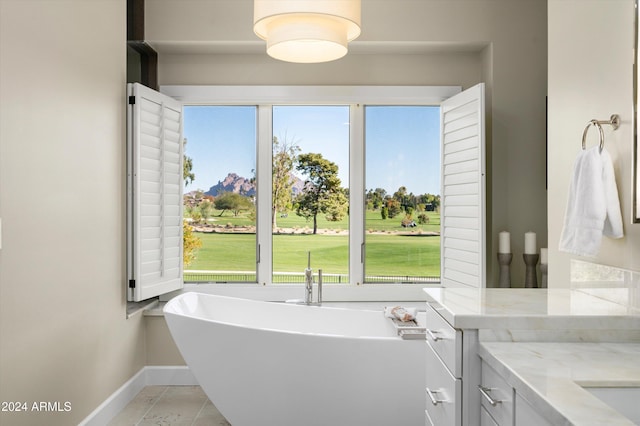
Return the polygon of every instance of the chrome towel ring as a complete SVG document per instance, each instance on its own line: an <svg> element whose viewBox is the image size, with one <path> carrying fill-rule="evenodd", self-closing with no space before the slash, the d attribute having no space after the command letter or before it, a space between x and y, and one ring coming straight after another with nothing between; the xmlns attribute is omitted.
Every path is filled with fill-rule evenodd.
<svg viewBox="0 0 640 426"><path fill-rule="evenodd" d="M617 130L620 125L620 118L618 114L613 114L610 118L610 120L598 120L592 119L586 127L583 132L582 141L582 149L585 150L586 148L586 138L588 131L592 125L598 128L599 134L599 152L602 152L604 145L604 132L602 128L602 124L607 124L612 126L613 130Z"/></svg>

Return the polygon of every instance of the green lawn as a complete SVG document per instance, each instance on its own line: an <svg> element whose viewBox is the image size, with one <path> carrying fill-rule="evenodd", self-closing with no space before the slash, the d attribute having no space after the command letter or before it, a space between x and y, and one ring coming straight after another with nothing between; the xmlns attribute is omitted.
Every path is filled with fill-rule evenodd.
<svg viewBox="0 0 640 426"><path fill-rule="evenodd" d="M440 217L434 213L429 213L431 223L413 228L405 229L400 226L401 217L385 220L381 219L379 212L367 212L365 239L366 248L365 275L423 276L440 276L440 236L427 234L439 231ZM311 251L312 269L322 268L325 274L348 274L348 235L279 234L273 236L273 272L302 272L307 264L307 252ZM191 270L255 271L255 234L211 233L196 233L203 243L197 254L195 261L185 269ZM311 225L293 213L285 218L278 218L278 227L302 229ZM319 222L319 229L347 229L348 219L338 222L327 222L323 217ZM224 216L224 224L247 225L248 218L236 218ZM390 232L402 231L411 235L401 235Z"/></svg>

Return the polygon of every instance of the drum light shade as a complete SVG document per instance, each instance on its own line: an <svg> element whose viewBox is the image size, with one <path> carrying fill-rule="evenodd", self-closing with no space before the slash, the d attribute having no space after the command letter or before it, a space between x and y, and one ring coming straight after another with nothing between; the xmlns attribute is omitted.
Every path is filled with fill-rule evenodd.
<svg viewBox="0 0 640 426"><path fill-rule="evenodd" d="M254 0L254 33L267 42L267 53L277 59L290 62L305 63L312 63L332 61L343 57L348 52L348 42L353 40L360 35L360 25L361 5L360 0Z"/></svg>

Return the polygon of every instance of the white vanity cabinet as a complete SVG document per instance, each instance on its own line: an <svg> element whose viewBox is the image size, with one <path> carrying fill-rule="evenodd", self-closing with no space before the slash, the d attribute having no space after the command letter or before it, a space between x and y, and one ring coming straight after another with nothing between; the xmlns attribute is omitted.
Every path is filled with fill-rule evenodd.
<svg viewBox="0 0 640 426"><path fill-rule="evenodd" d="M445 426L480 425L480 407L478 387L480 378L480 360L477 354L478 336L478 331L474 329L457 329L451 326L438 312L438 307L427 304L427 310L425 323L427 344L426 357L426 425Z"/></svg>

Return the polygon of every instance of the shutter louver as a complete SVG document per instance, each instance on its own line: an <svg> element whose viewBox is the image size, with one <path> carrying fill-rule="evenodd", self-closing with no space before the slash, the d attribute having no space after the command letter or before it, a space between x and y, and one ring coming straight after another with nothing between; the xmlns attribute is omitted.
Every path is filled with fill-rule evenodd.
<svg viewBox="0 0 640 426"><path fill-rule="evenodd" d="M182 243L182 167L183 157L182 130L182 105L177 101L139 84L128 84L129 96L134 96L135 102L128 105L128 267L129 279L135 280L135 288L130 289L129 300L138 301L182 288L183 284Z"/></svg>
<svg viewBox="0 0 640 426"><path fill-rule="evenodd" d="M443 286L450 287L462 286L477 287L485 287L486 276L485 269L485 187L484 84L480 84L448 99L441 104L441 145L442 159L441 218L441 281Z"/></svg>

